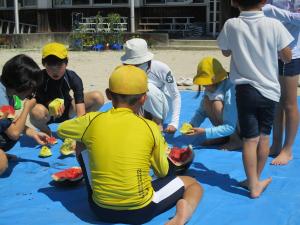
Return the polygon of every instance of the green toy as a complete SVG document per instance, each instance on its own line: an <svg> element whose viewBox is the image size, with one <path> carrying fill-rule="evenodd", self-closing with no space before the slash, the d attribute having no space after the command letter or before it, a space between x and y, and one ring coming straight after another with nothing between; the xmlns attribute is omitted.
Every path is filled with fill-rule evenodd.
<svg viewBox="0 0 300 225"><path fill-rule="evenodd" d="M14 109L17 110L21 109L22 107L22 102L20 98L16 95L13 95L14 103Z"/></svg>

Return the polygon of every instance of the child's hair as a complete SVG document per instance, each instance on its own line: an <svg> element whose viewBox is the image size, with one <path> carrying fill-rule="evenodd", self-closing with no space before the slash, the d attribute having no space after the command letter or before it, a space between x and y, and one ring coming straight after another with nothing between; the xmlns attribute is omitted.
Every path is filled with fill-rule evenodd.
<svg viewBox="0 0 300 225"><path fill-rule="evenodd" d="M1 80L2 84L7 88L14 90L18 93L32 89L33 91L40 85L42 80L41 71L39 67L31 57L21 54L14 57L7 61L3 67L2 71Z"/></svg>
<svg viewBox="0 0 300 225"><path fill-rule="evenodd" d="M144 94L128 95L122 94L118 94L111 92L110 93L111 97L114 102L117 103L125 103L131 106L132 106L137 103L137 101L145 94L143 93Z"/></svg>
<svg viewBox="0 0 300 225"><path fill-rule="evenodd" d="M50 55L42 59L42 64L44 65L46 64L50 66L61 65L64 63L64 64L68 64L68 58L61 59L56 56L52 55Z"/></svg>
<svg viewBox="0 0 300 225"><path fill-rule="evenodd" d="M199 97L202 90L202 86L200 85L198 85L198 90L196 96L193 98L198 98Z"/></svg>
<svg viewBox="0 0 300 225"><path fill-rule="evenodd" d="M252 7L257 5L262 1L260 0L231 0L239 6L243 8L247 8Z"/></svg>

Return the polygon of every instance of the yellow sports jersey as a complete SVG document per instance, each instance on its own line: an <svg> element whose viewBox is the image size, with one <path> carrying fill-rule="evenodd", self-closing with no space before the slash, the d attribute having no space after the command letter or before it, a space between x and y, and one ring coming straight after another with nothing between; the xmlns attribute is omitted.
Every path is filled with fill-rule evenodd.
<svg viewBox="0 0 300 225"><path fill-rule="evenodd" d="M168 147L157 125L153 122L143 118L135 114L129 108L114 108L104 113L96 112L91 112L81 117L63 122L58 128L58 135L63 138L72 138L84 143L87 148L90 160L91 184L93 192L93 199L95 203L104 208L119 210L130 210L142 208L150 203L153 195L152 180L149 174L150 166L158 177L162 177L166 175L169 167L166 154L166 151Z"/></svg>

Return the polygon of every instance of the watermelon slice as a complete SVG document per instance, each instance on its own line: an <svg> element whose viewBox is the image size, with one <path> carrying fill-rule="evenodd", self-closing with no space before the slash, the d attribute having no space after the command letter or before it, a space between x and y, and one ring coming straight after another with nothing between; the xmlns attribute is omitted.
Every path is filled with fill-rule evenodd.
<svg viewBox="0 0 300 225"><path fill-rule="evenodd" d="M75 153L76 143L76 141L70 138L66 138L60 149L61 154L65 156L72 155Z"/></svg>
<svg viewBox="0 0 300 225"><path fill-rule="evenodd" d="M188 133L193 127L191 124L187 123L183 123L182 127L180 128L180 132L184 134Z"/></svg>
<svg viewBox="0 0 300 225"><path fill-rule="evenodd" d="M168 154L168 159L171 173L173 173L177 175L181 175L185 173L188 169L192 163L194 158L194 154L193 149L191 145L187 146L189 147L183 148L173 147L170 151L169 156Z"/></svg>
<svg viewBox="0 0 300 225"><path fill-rule="evenodd" d="M183 165L190 161L194 156L193 150L191 145L187 146L189 147L183 148L173 147L170 152L168 156L169 159L177 166Z"/></svg>
<svg viewBox="0 0 300 225"><path fill-rule="evenodd" d="M53 145L57 143L58 142L56 138L53 136L46 138L47 143L51 145Z"/></svg>
<svg viewBox="0 0 300 225"><path fill-rule="evenodd" d="M57 98L55 99L49 103L48 107L50 116L57 116L60 108L64 103L64 99Z"/></svg>
<svg viewBox="0 0 300 225"><path fill-rule="evenodd" d="M14 119L15 117L15 112L14 107L13 107L9 105L4 105L0 107L0 117L3 118Z"/></svg>
<svg viewBox="0 0 300 225"><path fill-rule="evenodd" d="M42 146L41 151L40 149L39 157L45 158L48 157L52 156L52 153L50 148L46 146Z"/></svg>
<svg viewBox="0 0 300 225"><path fill-rule="evenodd" d="M67 169L66 169L62 171L55 173L51 176L54 181L59 183L68 182L74 182L81 181L83 179L83 175L81 167L72 167Z"/></svg>

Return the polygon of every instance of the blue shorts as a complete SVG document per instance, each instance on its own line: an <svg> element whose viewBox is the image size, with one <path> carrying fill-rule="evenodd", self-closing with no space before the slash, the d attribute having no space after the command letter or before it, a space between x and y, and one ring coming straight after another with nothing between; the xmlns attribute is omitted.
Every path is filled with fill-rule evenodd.
<svg viewBox="0 0 300 225"><path fill-rule="evenodd" d="M282 76L295 76L300 74L300 58L296 59L291 59L293 60L289 63L284 64L281 60L278 60L279 70L279 75Z"/></svg>
<svg viewBox="0 0 300 225"><path fill-rule="evenodd" d="M116 210L104 208L99 206L93 201L92 196L92 189L89 183L89 179L86 170L85 164L81 153L78 157L78 161L82 168L88 192L88 198L91 209L100 221L108 223L116 223L137 224L141 224L145 223L149 221L156 216L166 211L176 205L177 201L183 197L184 189L184 184L182 180L178 177L174 176L168 176L152 181L152 186L154 190L154 194L152 200L148 205L143 208L134 210Z"/></svg>
<svg viewBox="0 0 300 225"><path fill-rule="evenodd" d="M240 134L242 138L252 138L257 137L261 134L270 135L274 119L275 109L277 103L261 95L260 92L250 85L248 84L236 85L236 99L240 129L241 134Z"/></svg>

